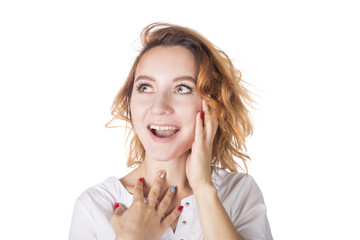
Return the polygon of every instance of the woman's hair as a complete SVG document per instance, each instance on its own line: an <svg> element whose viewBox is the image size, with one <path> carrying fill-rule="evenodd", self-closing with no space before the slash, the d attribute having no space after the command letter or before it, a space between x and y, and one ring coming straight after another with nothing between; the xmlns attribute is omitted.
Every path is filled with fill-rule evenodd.
<svg viewBox="0 0 360 240"><path fill-rule="evenodd" d="M116 96L111 108L112 120L107 123L105 127L110 127L109 125L112 121L117 119L124 120L132 126L127 138L128 139L132 131L134 133L130 143L130 151L128 155L127 167L135 166L142 162L145 156L145 150L140 140L133 127L130 109L130 104L136 69L141 58L149 50L158 46L182 46L189 50L194 54L198 69L197 80L197 89L200 95L210 105L210 110L215 112L217 116L219 125L213 142L212 159L212 165L223 169L227 169L232 172L237 172L239 167L243 169L235 160L234 156L242 160L247 173L246 161L250 159L242 150L246 151L245 138L252 133L253 129L249 111L246 106L252 106L253 102L247 89L243 86L243 82L240 71L235 69L229 57L222 51L218 49L209 41L197 32L188 28L170 24L160 23L153 23L144 28L141 34L141 38L143 47L135 61L124 84Z"/></svg>

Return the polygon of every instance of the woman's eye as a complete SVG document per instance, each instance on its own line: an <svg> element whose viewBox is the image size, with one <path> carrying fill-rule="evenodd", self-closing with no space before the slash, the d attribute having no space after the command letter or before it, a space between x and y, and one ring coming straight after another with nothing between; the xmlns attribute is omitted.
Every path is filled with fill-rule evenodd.
<svg viewBox="0 0 360 240"><path fill-rule="evenodd" d="M177 87L176 92L182 94L190 93L194 91L189 87L184 85L181 85Z"/></svg>
<svg viewBox="0 0 360 240"><path fill-rule="evenodd" d="M151 92L151 87L147 84L140 84L137 88L138 91L140 92L144 92L146 93Z"/></svg>

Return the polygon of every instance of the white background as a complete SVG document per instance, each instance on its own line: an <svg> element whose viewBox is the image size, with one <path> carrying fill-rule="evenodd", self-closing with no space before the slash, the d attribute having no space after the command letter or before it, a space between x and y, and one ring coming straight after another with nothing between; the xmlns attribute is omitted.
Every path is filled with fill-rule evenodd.
<svg viewBox="0 0 360 240"><path fill-rule="evenodd" d="M121 177L127 172L125 164L124 132L120 129L107 129L103 126L111 119L110 106L128 73L137 51L137 39L142 28L155 21L163 21L186 26L197 30L229 55L243 74L243 79L253 85L251 89L257 96L257 110L252 110L256 130L248 142L248 153L252 159L248 169L262 189L268 209L268 216L275 239L360 239L359 174L359 122L360 40L359 33L360 13L355 1L193 1L77 1L8 1L0 2L0 122L0 178L1 190L0 219L0 239L67 239L75 199L87 188L104 180L111 175Z"/></svg>

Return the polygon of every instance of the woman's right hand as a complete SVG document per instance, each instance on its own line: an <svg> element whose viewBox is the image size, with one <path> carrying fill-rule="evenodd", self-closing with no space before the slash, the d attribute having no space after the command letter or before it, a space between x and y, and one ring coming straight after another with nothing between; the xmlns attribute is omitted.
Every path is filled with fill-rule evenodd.
<svg viewBox="0 0 360 240"><path fill-rule="evenodd" d="M144 179L142 178L135 184L133 201L130 207L126 211L121 203L115 211L111 219L111 223L117 240L159 240L165 231L177 218L180 214L182 207L176 208L167 216L163 218L165 212L169 206L174 194L171 190L173 188L169 188L159 205L156 207L157 200L165 177L161 178L161 171L156 178L151 188L147 198L147 203L144 202L143 183Z"/></svg>

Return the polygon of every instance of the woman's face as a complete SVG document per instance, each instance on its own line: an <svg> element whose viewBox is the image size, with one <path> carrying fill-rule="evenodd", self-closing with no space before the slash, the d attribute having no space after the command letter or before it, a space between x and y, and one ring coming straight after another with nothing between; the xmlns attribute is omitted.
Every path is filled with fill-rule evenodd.
<svg viewBox="0 0 360 240"><path fill-rule="evenodd" d="M196 63L193 53L187 49L181 46L173 46L167 47L159 46L151 49L146 52L141 59L136 69L130 105L132 119L135 130L145 149L147 157L163 161L172 159L180 156L190 149L194 140L195 130L195 119L196 115L201 109L201 97L197 91L195 79L196 75Z"/></svg>

